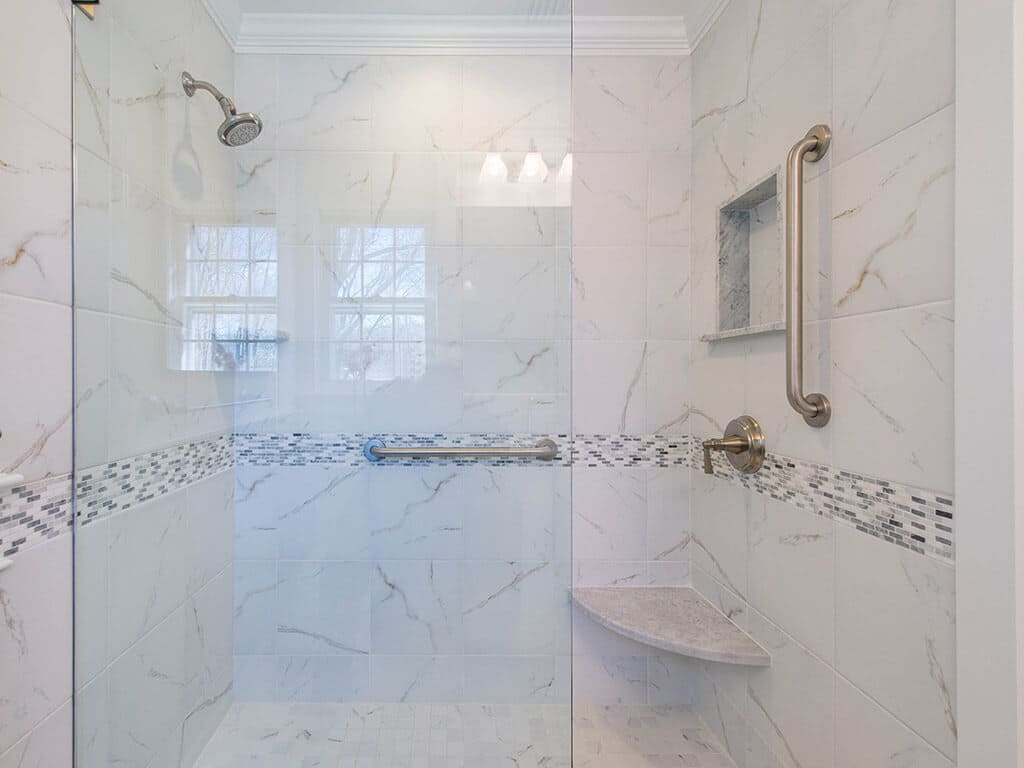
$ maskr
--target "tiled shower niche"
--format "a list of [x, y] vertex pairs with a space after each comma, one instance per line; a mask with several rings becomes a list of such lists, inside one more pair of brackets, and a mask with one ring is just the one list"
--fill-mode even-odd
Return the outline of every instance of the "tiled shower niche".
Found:
[[778, 174], [774, 173], [737, 197], [730, 200], [719, 209], [718, 264], [718, 319], [717, 332], [709, 335], [706, 340], [780, 329], [783, 321], [782, 217], [779, 209]]

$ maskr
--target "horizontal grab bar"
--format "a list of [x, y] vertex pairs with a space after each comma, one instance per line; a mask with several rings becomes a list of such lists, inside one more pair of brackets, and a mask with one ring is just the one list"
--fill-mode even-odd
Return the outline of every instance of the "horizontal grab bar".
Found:
[[524, 446], [422, 446], [389, 448], [380, 439], [371, 439], [364, 445], [364, 454], [369, 461], [378, 461], [389, 458], [530, 458], [548, 461], [554, 460], [558, 453], [558, 445], [551, 439], [545, 438], [532, 447]]

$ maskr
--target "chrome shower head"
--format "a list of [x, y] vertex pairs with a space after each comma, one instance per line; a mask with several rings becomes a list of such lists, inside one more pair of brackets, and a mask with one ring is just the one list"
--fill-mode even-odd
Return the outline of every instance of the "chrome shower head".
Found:
[[190, 99], [199, 90], [205, 90], [211, 93], [217, 100], [226, 118], [218, 130], [218, 137], [222, 144], [231, 147], [238, 147], [249, 143], [257, 138], [261, 134], [263, 126], [261, 119], [253, 113], [238, 113], [233, 102], [209, 82], [195, 80], [188, 72], [182, 72], [182, 82], [183, 90]]

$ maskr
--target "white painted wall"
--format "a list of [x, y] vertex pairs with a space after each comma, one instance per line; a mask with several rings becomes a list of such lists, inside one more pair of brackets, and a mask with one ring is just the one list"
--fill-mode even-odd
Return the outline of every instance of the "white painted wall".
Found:
[[1020, 437], [1024, 421], [1024, 323], [1021, 239], [1024, 223], [1020, 207], [1024, 145], [1021, 85], [1021, 3], [1014, 0], [984, 0], [958, 4], [957, 25], [958, 66], [956, 268], [955, 279], [957, 310], [956, 359], [956, 485], [962, 514], [958, 534], [957, 601], [957, 663], [960, 719], [959, 764], [1015, 767], [1022, 762], [1022, 622], [1024, 618], [1022, 499], [1024, 484]]

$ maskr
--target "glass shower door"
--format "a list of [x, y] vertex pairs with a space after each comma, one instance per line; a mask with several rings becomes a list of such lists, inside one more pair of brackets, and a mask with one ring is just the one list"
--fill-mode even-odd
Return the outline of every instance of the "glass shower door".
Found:
[[[530, 3], [485, 14], [468, 2], [429, 12], [396, 1], [326, 13], [313, 2], [268, 9], [246, 2], [235, 24], [217, 1], [172, 8], [152, 0], [108, 0], [91, 21], [76, 13], [76, 304], [76, 751], [79, 766], [383, 765], [521, 763], [554, 766], [570, 764], [571, 639], [569, 142], [571, 24], [568, 5]], [[544, 438], [559, 446], [555, 460], [506, 456], [368, 457], [372, 439], [390, 448], [533, 448]], [[191, 98], [181, 86], [184, 70], [223, 93], [239, 116], [252, 112], [261, 127], [230, 136], [231, 111], [201, 87]]]

